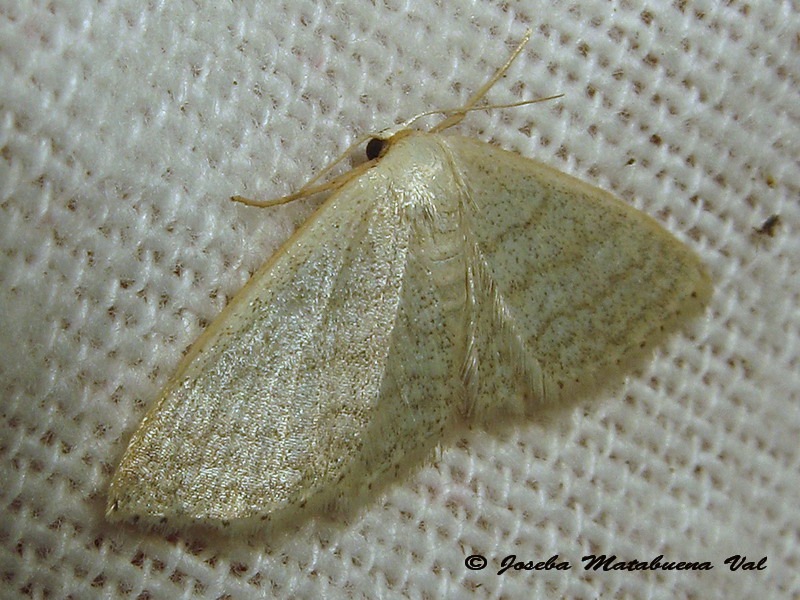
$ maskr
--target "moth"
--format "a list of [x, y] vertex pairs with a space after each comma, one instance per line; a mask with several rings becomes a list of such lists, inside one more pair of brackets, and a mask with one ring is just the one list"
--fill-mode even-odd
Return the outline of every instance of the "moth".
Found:
[[696, 255], [650, 218], [601, 190], [537, 162], [470, 138], [442, 133], [478, 107], [487, 90], [501, 78], [527, 41], [527, 35], [509, 59], [469, 101], [427, 132], [412, 129], [409, 122], [377, 134], [368, 145], [369, 161], [329, 183], [307, 187], [270, 205], [325, 190], [333, 191], [324, 203], [251, 279], [193, 346], [133, 436], [109, 488], [108, 518], [210, 524], [252, 523], [287, 524], [365, 499], [414, 468], [458, 427], [533, 414], [545, 405], [563, 403], [605, 384], [666, 333], [702, 311], [711, 294], [710, 278]]

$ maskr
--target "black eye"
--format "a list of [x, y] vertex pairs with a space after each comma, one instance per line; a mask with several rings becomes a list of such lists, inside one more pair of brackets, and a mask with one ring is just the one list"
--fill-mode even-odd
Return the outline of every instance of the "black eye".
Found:
[[367, 144], [366, 149], [366, 156], [369, 161], [376, 158], [379, 156], [385, 145], [386, 141], [381, 139], [376, 138], [372, 138]]

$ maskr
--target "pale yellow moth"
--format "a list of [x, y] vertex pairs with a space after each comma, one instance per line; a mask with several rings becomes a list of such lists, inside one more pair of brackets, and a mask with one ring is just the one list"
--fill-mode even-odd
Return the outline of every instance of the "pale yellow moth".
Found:
[[195, 343], [133, 437], [109, 488], [108, 517], [179, 524], [288, 524], [365, 499], [426, 458], [457, 426], [531, 414], [547, 403], [562, 403], [605, 384], [665, 333], [701, 311], [712, 292], [708, 276], [696, 256], [649, 217], [596, 188], [546, 166], [475, 140], [440, 133], [462, 119], [506, 71], [527, 40], [527, 36], [506, 64], [463, 106], [426, 133], [400, 126], [382, 133], [368, 146], [372, 159], [328, 184], [310, 187], [270, 205], [331, 188], [331, 196], [258, 272]]

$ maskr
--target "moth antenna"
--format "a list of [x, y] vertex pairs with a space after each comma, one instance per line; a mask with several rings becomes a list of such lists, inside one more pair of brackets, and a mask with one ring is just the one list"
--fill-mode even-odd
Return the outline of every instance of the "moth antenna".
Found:
[[520, 42], [507, 60], [495, 73], [491, 78], [472, 95], [461, 109], [455, 114], [445, 119], [430, 130], [431, 132], [435, 133], [456, 125], [462, 121], [466, 113], [480, 101], [499, 79], [503, 77], [513, 62], [521, 52], [531, 37], [532, 32], [529, 28]]
[[482, 106], [475, 106], [507, 71], [530, 39], [532, 32], [529, 28], [520, 42], [507, 60], [483, 86], [477, 90], [463, 106], [454, 109], [434, 110], [421, 113], [398, 125], [385, 129], [380, 132], [360, 137], [335, 159], [307, 182], [297, 192], [284, 196], [268, 200], [256, 200], [237, 195], [229, 197], [233, 201], [256, 207], [271, 207], [280, 205], [341, 186], [355, 176], [359, 175], [372, 165], [375, 158], [328, 182], [315, 187], [314, 184], [354, 151], [358, 147], [370, 138], [388, 139], [400, 131], [407, 128], [421, 118], [435, 114], [451, 115], [429, 130], [432, 134], [456, 125], [462, 121], [468, 112], [515, 107], [541, 102], [561, 97], [561, 94], [539, 99], [522, 101], [514, 103]]

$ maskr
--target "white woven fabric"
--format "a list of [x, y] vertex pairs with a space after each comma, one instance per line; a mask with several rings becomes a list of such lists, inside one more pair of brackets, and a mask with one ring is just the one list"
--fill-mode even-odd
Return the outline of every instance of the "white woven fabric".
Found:
[[[0, 428], [0, 596], [4, 598], [443, 598], [447, 597], [698, 598], [798, 597], [800, 517], [800, 309], [800, 110], [800, 14], [792, 2], [658, 2], [654, 0], [436, 3], [294, 0], [225, 3], [108, 1], [39, 2], [0, 0]], [[359, 135], [428, 109], [458, 105], [500, 65], [529, 26], [535, 34], [523, 54], [488, 99], [500, 103], [564, 92], [560, 101], [470, 116], [458, 130], [549, 164], [609, 190], [652, 215], [700, 254], [716, 282], [707, 316], [669, 341], [625, 387], [555, 416], [492, 435], [478, 430], [339, 528], [309, 523], [302, 534], [281, 542], [219, 541], [199, 534], [166, 536], [107, 524], [103, 515], [107, 484], [131, 433], [190, 343], [319, 200], [259, 211], [226, 201], [232, 193], [271, 198], [297, 188]], [[640, 560], [710, 561], [711, 571], [584, 572], [581, 557], [594, 553]], [[497, 571], [508, 554], [535, 563], [556, 554], [573, 565], [570, 571]], [[767, 562], [764, 570], [732, 572], [722, 561], [735, 553]], [[771, 214], [781, 215], [773, 237], [753, 232]], [[487, 569], [468, 570], [464, 560], [475, 553], [487, 557]]]

